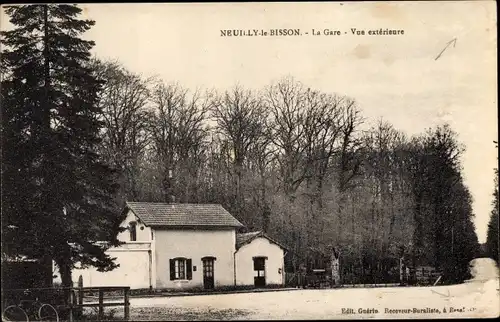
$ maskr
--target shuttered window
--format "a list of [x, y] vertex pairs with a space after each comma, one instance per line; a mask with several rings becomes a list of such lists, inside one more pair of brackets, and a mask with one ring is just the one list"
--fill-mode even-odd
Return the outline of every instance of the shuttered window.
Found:
[[170, 259], [170, 280], [191, 280], [192, 278], [192, 261], [191, 259], [181, 258], [172, 258], [174, 259]]

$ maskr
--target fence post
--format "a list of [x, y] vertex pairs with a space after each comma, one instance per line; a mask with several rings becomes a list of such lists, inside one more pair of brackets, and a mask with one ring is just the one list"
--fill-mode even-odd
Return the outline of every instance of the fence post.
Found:
[[130, 315], [130, 311], [129, 294], [129, 287], [126, 287], [124, 290], [124, 318], [125, 320], [129, 320]]
[[101, 320], [103, 319], [104, 315], [103, 297], [103, 291], [100, 287], [98, 291], [99, 300], [98, 315], [98, 319]]
[[78, 317], [81, 318], [83, 314], [83, 295], [84, 297], [83, 290], [83, 278], [81, 274], [78, 279], [78, 298], [77, 305], [78, 303], [78, 308], [77, 313], [78, 311]]

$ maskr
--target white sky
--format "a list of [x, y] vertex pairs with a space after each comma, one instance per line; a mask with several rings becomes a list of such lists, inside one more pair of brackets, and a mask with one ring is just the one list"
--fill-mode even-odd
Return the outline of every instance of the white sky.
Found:
[[[382, 117], [409, 135], [423, 132], [427, 128], [443, 122], [449, 122], [467, 148], [463, 158], [464, 176], [474, 198], [475, 223], [480, 243], [485, 241], [487, 224], [491, 209], [494, 172], [497, 162], [497, 151], [492, 141], [497, 139], [496, 16], [495, 3], [490, 1], [379, 3], [300, 3], [166, 4], [83, 4], [85, 18], [96, 20], [96, 26], [84, 36], [96, 42], [94, 52], [98, 57], [117, 59], [132, 71], [159, 76], [168, 82], [173, 81], [192, 89], [197, 87], [227, 89], [238, 83], [249, 88], [260, 88], [281, 77], [291, 75], [309, 87], [324, 91], [348, 95], [356, 99], [370, 125]], [[260, 37], [220, 37], [220, 29], [271, 29], [275, 28], [300, 28], [303, 33], [328, 28], [348, 33], [341, 36]], [[389, 28], [405, 30], [405, 36], [350, 36], [350, 28], [367, 29]], [[439, 59], [434, 60], [450, 40], [457, 38], [455, 47], [449, 46]], [[2, 29], [8, 27], [2, 12]]]

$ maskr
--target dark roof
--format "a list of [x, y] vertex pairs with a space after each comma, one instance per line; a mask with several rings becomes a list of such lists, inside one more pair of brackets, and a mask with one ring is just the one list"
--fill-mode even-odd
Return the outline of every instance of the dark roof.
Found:
[[271, 242], [277, 245], [286, 250], [288, 249], [287, 247], [277, 241], [266, 234], [262, 231], [255, 231], [257, 232], [241, 233], [237, 233], [236, 236], [236, 249], [238, 249], [245, 245], [249, 243], [256, 238], [261, 237], [268, 239]]
[[208, 227], [243, 227], [243, 225], [219, 204], [191, 204], [169, 203], [130, 202], [126, 202], [126, 209], [129, 209], [147, 226], [165, 227], [166, 226], [185, 226]]
[[249, 242], [255, 238], [260, 234], [263, 233], [260, 231], [256, 231], [258, 232], [242, 233], [236, 234], [236, 247], [237, 249]]

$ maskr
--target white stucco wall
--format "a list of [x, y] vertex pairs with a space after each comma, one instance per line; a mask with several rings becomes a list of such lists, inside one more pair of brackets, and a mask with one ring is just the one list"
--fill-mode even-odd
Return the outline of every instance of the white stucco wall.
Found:
[[[144, 225], [144, 223], [140, 222], [138, 218], [134, 214], [130, 209], [127, 214], [126, 218], [121, 225], [121, 227], [128, 228], [131, 221], [137, 222], [136, 231], [136, 241], [150, 241], [152, 238], [151, 228]], [[119, 233], [117, 237], [118, 240], [126, 242], [130, 241], [130, 233], [129, 229]]]
[[[155, 287], [154, 270], [155, 270], [154, 257], [154, 242], [152, 242], [153, 237], [151, 228], [144, 225], [135, 215], [132, 211], [128, 211], [126, 218], [120, 226], [128, 228], [131, 221], [137, 222], [136, 231], [136, 241], [131, 241], [129, 229], [118, 234], [117, 239], [127, 243], [117, 248], [111, 248], [107, 252], [112, 258], [116, 257], [115, 263], [120, 264], [120, 267], [108, 272], [98, 272], [95, 268], [79, 269], [74, 269], [72, 275], [74, 284], [77, 283], [79, 275], [82, 275], [83, 281], [85, 287], [110, 286], [129, 286], [133, 289]], [[59, 272], [56, 272], [57, 277], [54, 282], [60, 282]], [[149, 254], [148, 250], [152, 251]]]
[[265, 264], [266, 285], [273, 284], [278, 284], [283, 285], [284, 281], [284, 250], [276, 244], [272, 243], [266, 238], [258, 237], [247, 244], [242, 246], [236, 253], [236, 285], [254, 285], [254, 280], [255, 272], [253, 268], [253, 257], [267, 257]]
[[98, 272], [95, 268], [79, 269], [74, 269], [72, 275], [74, 284], [78, 282], [79, 275], [82, 275], [84, 287], [113, 286], [129, 286], [133, 289], [148, 288], [154, 285], [150, 268], [152, 265], [150, 255], [148, 251], [150, 248], [150, 242], [130, 242], [118, 248], [109, 249], [107, 252], [111, 257], [116, 258], [115, 262], [121, 266], [109, 272]]
[[[215, 287], [234, 285], [234, 263], [235, 241], [235, 229], [215, 230], [170, 229], [166, 230], [154, 230], [154, 236], [156, 247], [155, 255], [156, 267], [156, 288], [174, 288], [172, 289], [203, 287], [203, 275], [202, 258], [208, 256], [216, 257], [214, 264], [214, 281]], [[178, 257], [184, 257], [192, 260], [192, 267], [196, 266], [196, 271], [192, 270], [192, 280], [170, 281], [170, 273], [169, 260]]]

